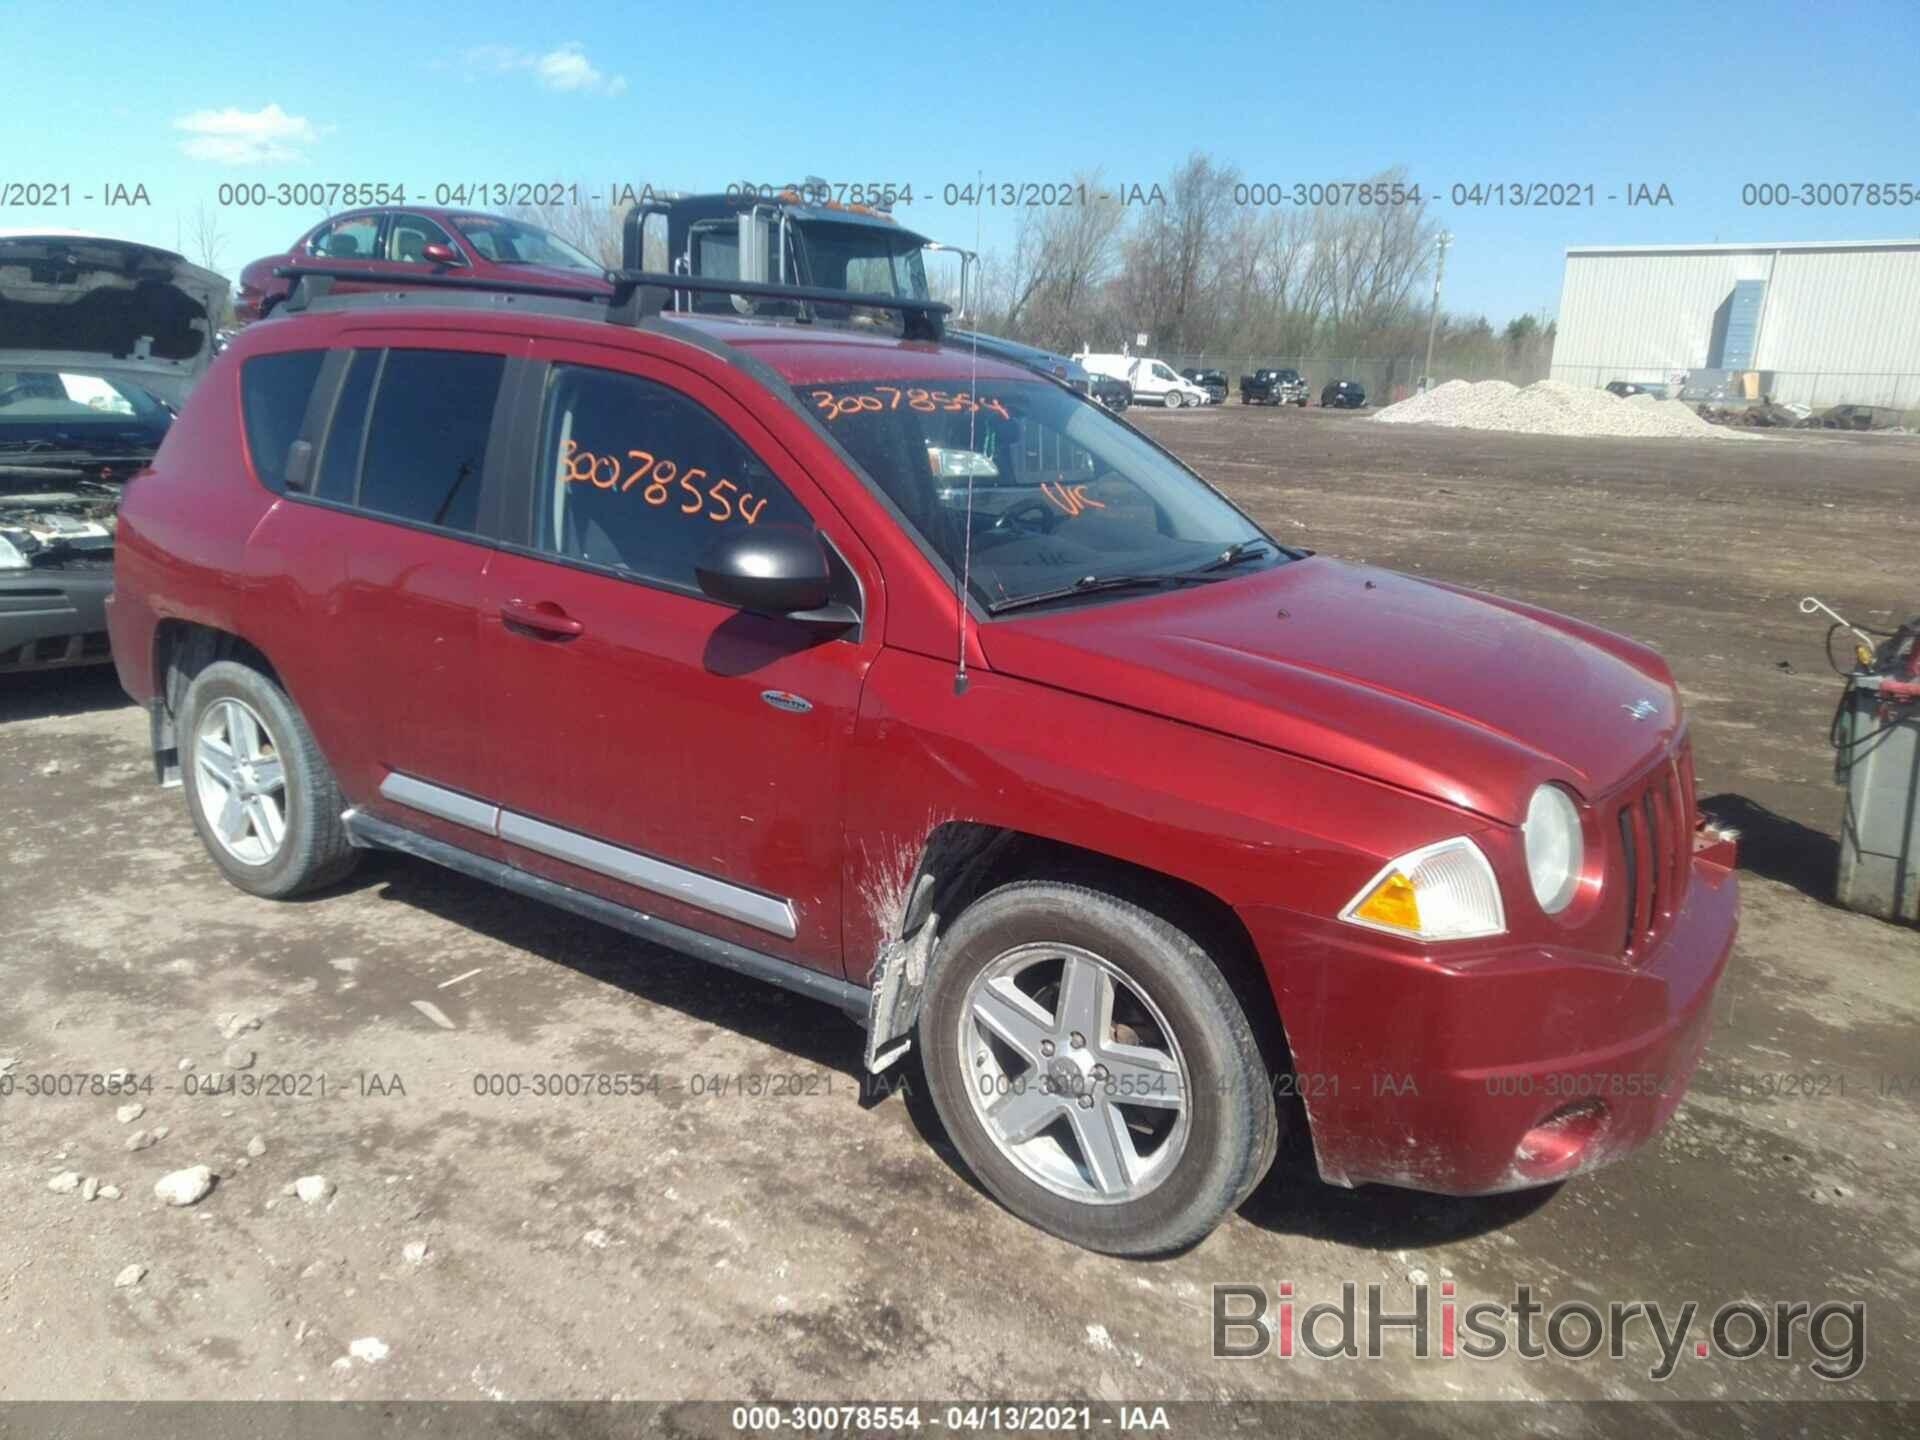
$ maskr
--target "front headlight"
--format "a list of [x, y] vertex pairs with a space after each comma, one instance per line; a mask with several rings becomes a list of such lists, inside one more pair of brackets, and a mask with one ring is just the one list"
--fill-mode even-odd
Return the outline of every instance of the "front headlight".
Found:
[[1401, 855], [1377, 874], [1340, 913], [1340, 919], [1358, 925], [1419, 940], [1454, 940], [1499, 935], [1506, 930], [1498, 882], [1486, 857], [1472, 840], [1461, 835]]
[[1568, 792], [1553, 784], [1543, 784], [1533, 793], [1522, 828], [1529, 879], [1536, 899], [1545, 913], [1555, 914], [1565, 909], [1575, 896], [1582, 870], [1584, 841], [1578, 810]]

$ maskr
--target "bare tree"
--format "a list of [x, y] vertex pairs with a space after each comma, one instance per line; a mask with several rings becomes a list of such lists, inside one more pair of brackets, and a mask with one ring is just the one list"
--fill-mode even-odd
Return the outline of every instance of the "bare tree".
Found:
[[189, 238], [183, 242], [180, 236], [180, 224], [176, 222], [176, 247], [206, 269], [218, 271], [227, 238], [218, 225], [218, 213], [202, 201], [198, 205], [191, 219]]

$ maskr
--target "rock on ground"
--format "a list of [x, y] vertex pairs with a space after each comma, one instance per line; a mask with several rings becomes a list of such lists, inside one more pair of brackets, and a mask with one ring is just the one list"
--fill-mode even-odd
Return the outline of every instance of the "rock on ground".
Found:
[[317, 1204], [331, 1197], [335, 1192], [335, 1185], [323, 1175], [309, 1175], [293, 1181], [293, 1192], [306, 1204]]
[[196, 1165], [163, 1176], [155, 1185], [154, 1192], [157, 1197], [169, 1205], [178, 1207], [189, 1206], [196, 1203], [213, 1189], [214, 1179], [211, 1169], [205, 1165]]

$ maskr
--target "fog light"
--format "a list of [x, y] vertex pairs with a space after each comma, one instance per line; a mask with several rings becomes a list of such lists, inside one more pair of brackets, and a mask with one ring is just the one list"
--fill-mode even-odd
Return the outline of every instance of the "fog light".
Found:
[[1607, 1107], [1598, 1099], [1587, 1099], [1559, 1107], [1526, 1133], [1517, 1149], [1513, 1166], [1514, 1173], [1530, 1181], [1544, 1183], [1561, 1178], [1578, 1169], [1593, 1143], [1605, 1129]]

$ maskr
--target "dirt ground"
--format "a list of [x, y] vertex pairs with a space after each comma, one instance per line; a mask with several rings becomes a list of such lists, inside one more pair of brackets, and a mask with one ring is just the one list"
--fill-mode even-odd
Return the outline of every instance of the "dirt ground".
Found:
[[[373, 858], [346, 889], [302, 904], [258, 902], [220, 880], [189, 827], [180, 793], [151, 784], [144, 720], [105, 670], [1, 679], [0, 1055], [15, 1081], [0, 1118], [0, 1397], [1237, 1399], [1282, 1397], [1812, 1399], [1920, 1397], [1920, 1131], [1920, 934], [1836, 909], [1830, 902], [1839, 801], [1825, 733], [1840, 686], [1821, 657], [1822, 624], [1794, 608], [1809, 592], [1874, 625], [1920, 610], [1920, 438], [1775, 436], [1716, 442], [1525, 438], [1372, 424], [1361, 414], [1227, 407], [1139, 420], [1287, 541], [1540, 601], [1655, 643], [1671, 660], [1691, 707], [1705, 808], [1744, 829], [1744, 925], [1695, 1089], [1661, 1138], [1629, 1161], [1556, 1190], [1477, 1201], [1320, 1184], [1297, 1137], [1243, 1212], [1192, 1253], [1150, 1264], [1079, 1252], [1008, 1217], [960, 1172], [911, 1066], [903, 1092], [862, 1094], [859, 1033], [835, 1013], [415, 861]], [[1403, 1338], [1380, 1361], [1210, 1357], [1210, 1286], [1244, 1282], [1337, 1301], [1343, 1281], [1383, 1284], [1389, 1309], [1408, 1309], [1417, 1282], [1480, 1299], [1697, 1302], [1702, 1318], [1734, 1299], [1862, 1302], [1866, 1361], [1853, 1380], [1819, 1379], [1804, 1335], [1790, 1358], [1683, 1355], [1667, 1380], [1644, 1328], [1621, 1359], [1418, 1359]], [[487, 1075], [657, 1074], [660, 1084], [623, 1097], [480, 1096]], [[25, 1077], [122, 1070], [154, 1080], [138, 1117], [116, 1118], [126, 1096], [25, 1094]], [[213, 1194], [184, 1210], [154, 1199], [159, 1176], [198, 1163], [219, 1175]], [[800, 1097], [717, 1093], [712, 1077], [798, 1075]], [[122, 1190], [117, 1200], [48, 1189], [66, 1171]], [[316, 1174], [331, 1192], [311, 1204], [282, 1188]], [[245, 1076], [253, 1094], [204, 1083]]]

